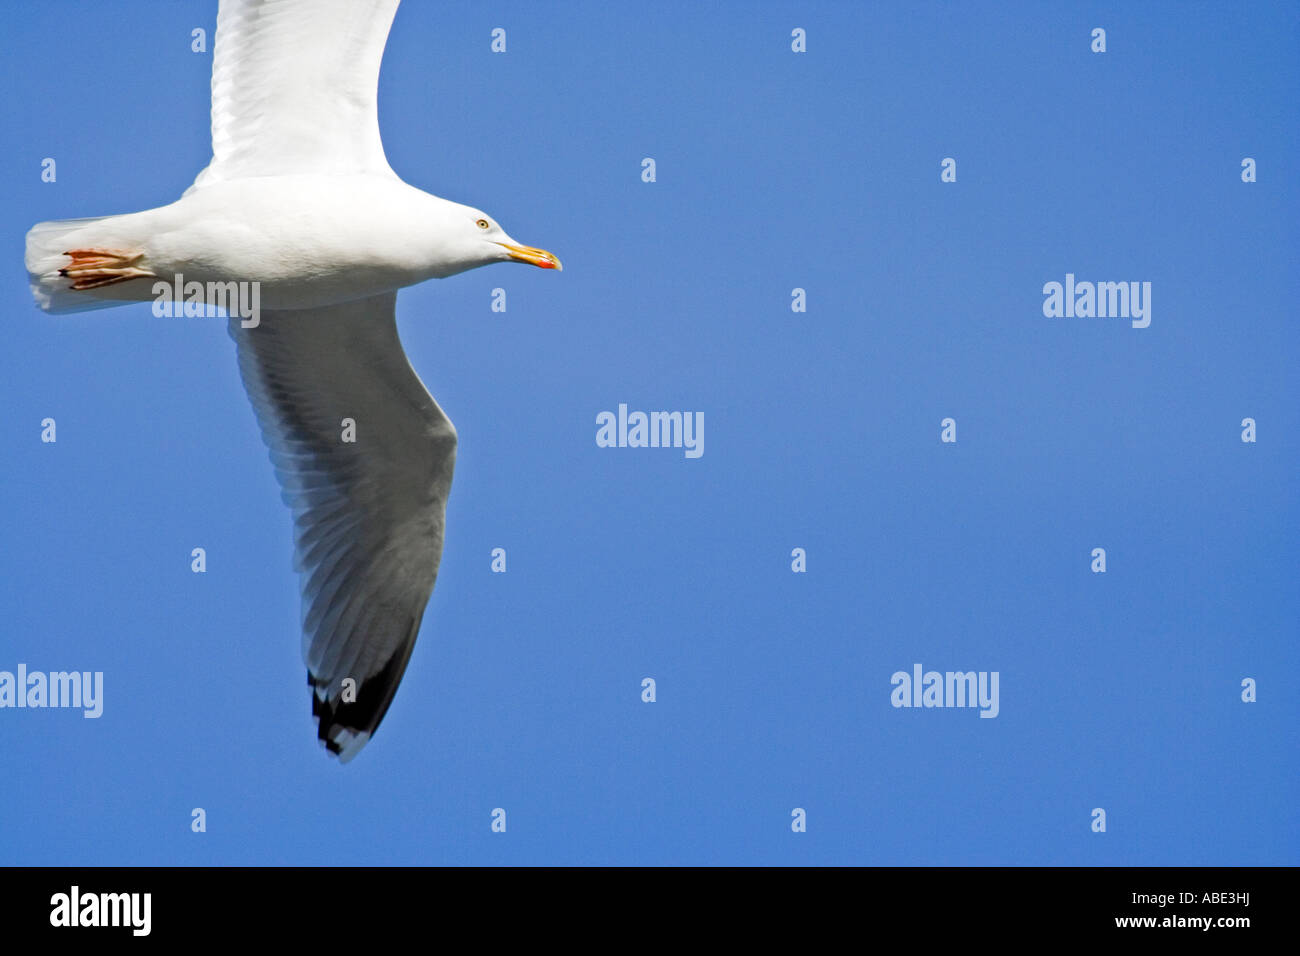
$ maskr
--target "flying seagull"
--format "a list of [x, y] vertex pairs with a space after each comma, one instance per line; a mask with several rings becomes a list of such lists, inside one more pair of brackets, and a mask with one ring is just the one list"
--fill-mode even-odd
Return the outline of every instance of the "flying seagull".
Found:
[[78, 311], [159, 297], [157, 282], [200, 286], [207, 300], [255, 288], [255, 316], [242, 304], [228, 315], [240, 370], [293, 521], [302, 599], [302, 648], [319, 740], [345, 763], [365, 745], [387, 712], [406, 667], [437, 575], [457, 442], [453, 425], [413, 371], [399, 341], [394, 312], [398, 288], [507, 260], [560, 270], [553, 254], [517, 243], [484, 211], [427, 194], [398, 179], [385, 158], [377, 123], [377, 82], [383, 50], [399, 0], [220, 0], [212, 77], [212, 160], [177, 202], [139, 213], [37, 224], [27, 234], [26, 263], [36, 303], [48, 312]]

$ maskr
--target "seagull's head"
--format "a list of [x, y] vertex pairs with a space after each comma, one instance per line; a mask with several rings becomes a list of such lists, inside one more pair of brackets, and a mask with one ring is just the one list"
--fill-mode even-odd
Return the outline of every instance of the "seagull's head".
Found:
[[556, 256], [546, 250], [518, 243], [505, 232], [495, 219], [478, 209], [460, 204], [445, 201], [436, 218], [437, 249], [435, 258], [443, 265], [438, 274], [449, 275], [497, 262], [517, 262], [547, 269], [562, 270], [562, 264]]

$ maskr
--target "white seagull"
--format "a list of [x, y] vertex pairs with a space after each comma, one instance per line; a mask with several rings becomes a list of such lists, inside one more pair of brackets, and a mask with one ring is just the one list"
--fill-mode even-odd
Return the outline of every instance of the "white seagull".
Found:
[[[254, 321], [229, 317], [241, 373], [295, 526], [295, 561], [302, 593], [302, 649], [320, 741], [345, 763], [365, 745], [387, 712], [406, 667], [437, 575], [457, 442], [456, 429], [413, 372], [398, 338], [394, 313], [397, 289], [496, 262], [513, 261], [559, 270], [562, 264], [551, 252], [518, 244], [485, 212], [425, 193], [401, 181], [387, 164], [377, 122], [377, 82], [384, 46], [399, 0], [220, 0], [212, 77], [212, 160], [182, 197], [169, 205], [132, 214], [37, 224], [27, 235], [26, 262], [36, 303], [49, 312], [68, 312], [157, 298], [156, 284], [178, 276], [209, 289], [231, 282], [258, 283], [260, 316]], [[343, 420], [353, 422], [350, 441]]]

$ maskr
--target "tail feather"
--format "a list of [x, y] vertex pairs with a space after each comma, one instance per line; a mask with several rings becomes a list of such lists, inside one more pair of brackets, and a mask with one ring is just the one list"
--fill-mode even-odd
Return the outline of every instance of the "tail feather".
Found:
[[112, 245], [111, 228], [105, 228], [104, 224], [122, 217], [107, 216], [42, 222], [32, 226], [26, 237], [25, 262], [32, 294], [37, 306], [48, 313], [61, 314], [107, 308], [145, 297], [138, 288], [122, 288], [127, 285], [136, 286], [140, 283], [112, 282], [95, 283], [68, 277], [65, 270], [78, 264], [69, 253], [78, 249], [92, 249]]

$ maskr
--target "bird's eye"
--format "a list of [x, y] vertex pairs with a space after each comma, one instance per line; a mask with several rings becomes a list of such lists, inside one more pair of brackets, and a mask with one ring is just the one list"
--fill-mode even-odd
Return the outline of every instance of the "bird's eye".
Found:
[[486, 229], [490, 228], [490, 223], [485, 219], [481, 218], [476, 221], [476, 225], [481, 229]]

